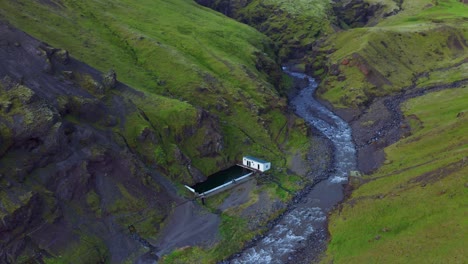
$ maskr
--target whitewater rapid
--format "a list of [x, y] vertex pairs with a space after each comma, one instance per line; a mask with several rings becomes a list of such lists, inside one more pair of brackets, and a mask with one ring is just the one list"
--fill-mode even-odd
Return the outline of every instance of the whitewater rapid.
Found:
[[[329, 174], [327, 179], [320, 182], [313, 187], [311, 191], [296, 204], [292, 205], [290, 208], [270, 231], [252, 247], [246, 249], [229, 262], [235, 264], [245, 263], [268, 264], [276, 264], [287, 263], [294, 259], [292, 254], [301, 249], [307, 250], [306, 240], [320, 232], [325, 234], [327, 214], [333, 207], [343, 199], [343, 186], [347, 181], [349, 172], [356, 169], [356, 152], [351, 129], [347, 123], [323, 105], [313, 97], [318, 84], [313, 78], [304, 74], [291, 71], [284, 66], [283, 71], [294, 78], [307, 79], [308, 85], [303, 89], [290, 102], [291, 107], [295, 109], [296, 114], [304, 119], [310, 126], [314, 127], [326, 136], [332, 143], [334, 147], [334, 162], [333, 173]], [[320, 237], [325, 239], [322, 233]]]

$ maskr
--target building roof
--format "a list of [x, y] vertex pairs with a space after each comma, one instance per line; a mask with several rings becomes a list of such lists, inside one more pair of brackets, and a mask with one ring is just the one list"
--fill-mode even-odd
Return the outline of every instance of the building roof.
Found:
[[250, 156], [244, 156], [244, 158], [255, 161], [259, 163], [270, 163], [266, 161], [261, 159]]

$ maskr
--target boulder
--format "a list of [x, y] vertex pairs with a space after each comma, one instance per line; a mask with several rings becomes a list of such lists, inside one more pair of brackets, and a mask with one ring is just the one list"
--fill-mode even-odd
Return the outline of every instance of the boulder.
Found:
[[115, 88], [117, 83], [117, 79], [116, 72], [112, 69], [107, 72], [107, 73], [103, 75], [103, 79], [102, 82], [105, 90], [111, 89]]
[[6, 113], [9, 113], [11, 109], [13, 104], [12, 103], [11, 101], [3, 101], [5, 102], [0, 102], [0, 110], [3, 110], [5, 114]]
[[53, 56], [56, 60], [64, 65], [68, 64], [70, 61], [69, 52], [67, 50], [61, 49], [57, 51], [53, 54]]
[[39, 49], [45, 52], [47, 58], [51, 58], [52, 56], [58, 49], [52, 47], [45, 43], [42, 43], [39, 45]]
[[330, 68], [330, 69], [329, 73], [334, 76], [338, 76], [340, 74], [339, 65], [337, 64], [332, 64]]

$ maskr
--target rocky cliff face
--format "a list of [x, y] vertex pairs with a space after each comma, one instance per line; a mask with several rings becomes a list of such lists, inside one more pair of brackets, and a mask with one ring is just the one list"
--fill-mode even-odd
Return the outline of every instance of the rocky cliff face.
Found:
[[[67, 51], [53, 48], [32, 38], [6, 24], [0, 23], [0, 32], [0, 130], [0, 259], [1, 263], [17, 263], [23, 261], [43, 262], [44, 258], [61, 256], [65, 259], [83, 263], [98, 262], [121, 262], [148, 246], [133, 238], [127, 226], [137, 221], [160, 223], [167, 215], [174, 197], [158, 182], [153, 179], [158, 175], [145, 164], [145, 152], [129, 143], [123, 130], [128, 116], [135, 114], [144, 115], [132, 101], [123, 97], [144, 98], [142, 94], [117, 81], [115, 72], [101, 73], [70, 57]], [[182, 141], [197, 135], [200, 129], [206, 132], [206, 137], [198, 148], [201, 155], [210, 156], [218, 154], [224, 146], [216, 119], [200, 110], [194, 126], [186, 128]], [[149, 125], [137, 136], [139, 144], [164, 145], [164, 139], [159, 136], [159, 128]], [[192, 167], [187, 174], [187, 182], [201, 181], [204, 176]], [[175, 161], [184, 166], [190, 165], [188, 159], [179, 151], [179, 158]], [[154, 232], [158, 232], [157, 227], [152, 226]], [[140, 233], [145, 231], [137, 228]]]
[[253, 27], [270, 37], [277, 45], [278, 55], [281, 62], [304, 59], [309, 54], [315, 40], [320, 36], [331, 30], [329, 23], [331, 18], [331, 6], [328, 2], [320, 1], [306, 1], [298, 3], [292, 3], [284, 0], [270, 1], [246, 0], [233, 1], [225, 0], [197, 0], [197, 3], [211, 8], [215, 10]]
[[211, 8], [227, 16], [231, 17], [235, 17], [237, 16], [240, 9], [245, 7], [253, 1], [251, 0], [239, 0], [235, 1], [225, 0], [197, 0], [196, 2], [201, 5]]
[[[164, 253], [190, 245], [215, 244], [206, 237], [216, 240], [219, 224], [230, 224], [230, 220], [208, 212], [179, 195], [183, 184], [192, 184], [205, 179], [208, 175], [233, 164], [244, 154], [259, 155], [278, 166], [269, 172], [279, 183], [267, 181], [259, 182], [263, 194], [249, 195], [243, 203], [255, 203], [269, 212], [257, 218], [259, 225], [281, 210], [271, 201], [286, 200], [301, 186], [301, 178], [287, 170], [290, 160], [285, 158], [285, 153], [296, 153], [295, 160], [304, 160], [309, 142], [304, 123], [295, 117], [277, 91], [283, 84], [272, 42], [257, 31], [185, 0], [132, 2], [106, 0], [102, 1], [3, 1], [0, 16], [2, 21], [7, 21], [39, 38], [65, 50], [42, 43], [5, 24], [0, 26], [0, 70], [1, 88], [0, 129], [1, 217], [6, 225], [1, 229], [0, 256], [4, 262], [40, 261], [50, 258], [83, 263], [104, 262], [118, 263], [136, 259], [146, 247], [155, 253], [154, 244]], [[226, 255], [238, 250], [246, 238], [237, 237], [238, 241], [221, 241], [231, 246], [222, 253]], [[254, 231], [238, 226], [235, 232], [249, 235]], [[70, 54], [100, 69], [104, 74], [74, 59]], [[291, 186], [286, 195], [278, 186]], [[137, 91], [117, 81], [122, 79]], [[271, 32], [280, 32], [278, 28], [272, 27]], [[300, 43], [294, 39], [294, 46], [299, 47]], [[265, 193], [265, 199], [255, 199]]]
[[370, 2], [363, 0], [335, 0], [333, 6], [333, 10], [336, 16], [338, 26], [345, 29], [350, 28], [369, 26], [374, 26], [380, 19], [397, 14], [402, 8], [402, 0], [395, 0], [383, 2]]
[[[324, 49], [323, 44], [329, 35], [344, 29], [371, 26], [375, 25], [382, 19], [396, 14], [402, 10], [402, 0], [394, 0], [375, 2], [363, 0], [336, 0], [330, 3], [323, 3], [323, 1], [310, 1], [306, 3], [300, 3], [292, 4], [286, 1], [256, 1], [198, 0], [199, 4], [204, 5], [256, 28], [274, 40], [278, 46], [278, 54], [281, 62], [295, 61], [304, 68], [307, 73], [319, 79], [330, 73], [335, 74], [326, 62], [328, 54], [332, 53], [333, 49]], [[276, 71], [266, 70], [272, 76], [277, 76]]]

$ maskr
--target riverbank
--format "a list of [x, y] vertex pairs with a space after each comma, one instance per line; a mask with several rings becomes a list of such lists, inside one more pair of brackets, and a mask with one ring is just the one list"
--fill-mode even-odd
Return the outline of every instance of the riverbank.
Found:
[[[408, 100], [430, 93], [446, 89], [460, 88], [467, 82], [462, 81], [443, 86], [434, 86], [421, 89], [408, 90], [389, 96], [377, 98], [365, 110], [349, 109], [341, 109], [333, 108], [328, 102], [322, 101], [320, 102], [332, 110], [349, 123], [353, 131], [353, 140], [356, 145], [356, 150], [357, 166], [358, 170], [364, 174], [370, 174], [374, 172], [383, 165], [386, 159], [384, 149], [390, 145], [412, 134], [411, 127], [411, 119], [405, 118], [400, 106]], [[324, 229], [319, 229], [302, 242], [301, 248], [290, 254], [284, 263], [312, 263], [319, 262], [324, 256], [330, 237], [328, 230], [328, 221]], [[352, 180], [351, 182], [347, 183], [344, 189], [345, 199], [340, 202], [334, 209], [342, 209], [342, 203], [348, 203], [348, 200], [356, 186], [356, 181]], [[296, 79], [295, 84], [303, 88], [309, 83], [303, 79]], [[357, 180], [358, 185], [367, 182], [360, 177], [352, 177]], [[299, 95], [300, 89], [295, 89], [292, 93], [294, 97]], [[302, 195], [296, 200], [300, 202], [307, 196]]]
[[332, 214], [329, 226], [332, 235], [326, 260], [336, 263], [361, 263], [365, 260], [392, 263], [431, 261], [457, 263], [466, 258], [463, 248], [467, 228], [463, 223], [463, 207], [466, 202], [466, 187], [468, 167], [467, 150], [466, 99], [468, 95], [468, 87], [466, 83], [409, 92], [392, 97], [392, 101], [402, 116], [404, 121], [409, 123], [410, 131], [402, 136], [397, 142], [385, 148], [386, 157], [385, 162], [378, 170], [352, 182], [353, 193]]
[[428, 93], [449, 89], [459, 88], [466, 84], [468, 80], [464, 80], [446, 85], [439, 85], [423, 88], [406, 90], [392, 95], [376, 98], [373, 101], [367, 108], [362, 110], [354, 109], [335, 108], [326, 101], [320, 101], [334, 111], [338, 115], [349, 123], [353, 131], [353, 139], [356, 145], [358, 170], [364, 174], [370, 174], [374, 172], [384, 164], [385, 160], [385, 156], [384, 149], [394, 143], [401, 139], [411, 135], [411, 119], [405, 118], [400, 106], [406, 101], [410, 99], [422, 96]]
[[326, 236], [326, 215], [337, 203], [343, 199], [343, 186], [346, 182], [349, 172], [355, 169], [356, 165], [354, 144], [351, 139], [351, 129], [343, 120], [334, 114], [316, 100], [313, 97], [317, 85], [314, 79], [304, 74], [290, 71], [284, 67], [285, 72], [296, 80], [306, 85], [295, 97], [290, 100], [290, 105], [298, 116], [302, 117], [308, 125], [312, 127], [328, 138], [333, 145], [334, 152], [333, 157], [334, 162], [332, 169], [315, 179], [314, 185], [306, 188], [298, 194], [281, 217], [274, 221], [266, 234], [252, 242], [251, 246], [229, 259], [226, 263], [287, 263], [298, 258], [297, 252], [309, 245], [317, 245], [316, 250], [307, 250], [309, 258], [300, 257], [301, 261], [315, 260], [325, 246]]
[[[369, 174], [373, 172], [383, 165], [385, 160], [384, 148], [411, 134], [411, 130], [409, 120], [405, 119], [400, 107], [402, 103], [412, 98], [418, 97], [430, 92], [459, 87], [464, 84], [461, 81], [447, 86], [434, 86], [423, 89], [401, 92], [395, 95], [376, 98], [368, 108], [364, 110], [335, 108], [326, 101], [320, 100], [321, 103], [333, 111], [344, 120], [349, 123], [352, 129], [353, 140], [356, 145], [357, 170], [364, 174]], [[303, 243], [303, 247], [288, 257], [287, 263], [312, 263], [319, 262], [324, 256], [330, 237], [328, 230], [328, 221], [326, 227], [317, 231]], [[334, 209], [340, 209], [343, 203], [347, 201], [351, 195], [353, 190], [356, 186], [356, 181], [347, 183], [344, 189], [345, 198]], [[303, 87], [308, 83], [303, 80], [296, 80], [294, 81], [298, 87]], [[294, 89], [292, 94], [296, 97], [301, 89]], [[363, 182], [361, 178], [355, 178], [359, 182]]]

